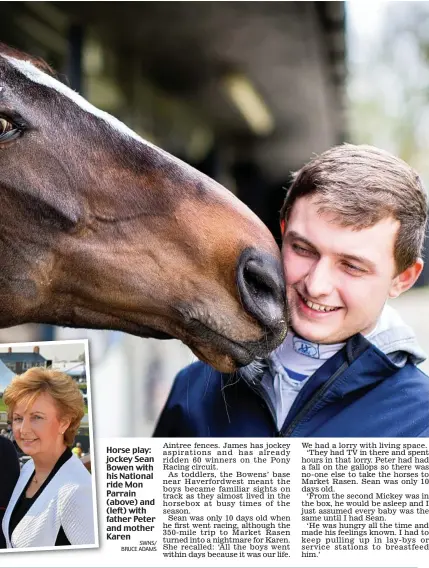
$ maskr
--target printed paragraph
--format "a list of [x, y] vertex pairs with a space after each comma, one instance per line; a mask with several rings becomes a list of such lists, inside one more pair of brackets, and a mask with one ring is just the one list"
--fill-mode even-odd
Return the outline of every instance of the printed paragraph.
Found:
[[100, 529], [109, 548], [125, 553], [127, 559], [144, 552], [139, 562], [160, 567], [174, 564], [179, 568], [205, 563], [208, 568], [217, 568], [225, 562], [237, 561], [253, 568], [259, 568], [263, 563], [275, 566], [287, 564], [312, 566], [329, 564], [334, 560], [337, 565], [364, 566], [370, 558], [371, 565], [408, 565], [409, 558], [426, 558], [429, 548], [429, 452], [427, 443], [421, 439], [414, 440], [264, 439], [212, 439], [183, 439], [108, 441], [105, 448], [105, 482], [102, 499], [106, 510]]
[[289, 512], [291, 491], [290, 482], [290, 443], [265, 441], [260, 443], [253, 442], [191, 443], [165, 443], [163, 447], [163, 468], [165, 472], [163, 483], [163, 553], [165, 557], [217, 558], [269, 558], [290, 556], [291, 520]]
[[304, 525], [301, 536], [302, 557], [318, 557], [321, 552], [344, 551], [388, 551], [429, 550], [429, 495], [424, 486], [429, 483], [429, 451], [426, 444], [421, 442], [372, 442], [303, 442], [302, 447], [305, 452], [301, 457], [302, 485], [301, 515]]

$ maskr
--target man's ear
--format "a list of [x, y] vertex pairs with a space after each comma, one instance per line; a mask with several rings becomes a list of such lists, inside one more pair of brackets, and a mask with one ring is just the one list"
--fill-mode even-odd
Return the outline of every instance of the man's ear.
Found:
[[389, 298], [395, 298], [412, 287], [420, 275], [422, 271], [424, 264], [423, 260], [419, 257], [414, 263], [398, 275], [393, 279], [389, 293]]

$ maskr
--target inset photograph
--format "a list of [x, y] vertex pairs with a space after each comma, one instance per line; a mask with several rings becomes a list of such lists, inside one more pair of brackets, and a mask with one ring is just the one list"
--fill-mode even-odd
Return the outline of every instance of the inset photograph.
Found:
[[0, 518], [1, 522], [0, 541], [0, 552], [23, 549], [40, 550], [54, 549], [58, 547], [91, 548], [98, 546], [96, 511], [95, 478], [93, 470], [93, 442], [91, 412], [88, 344], [86, 340], [29, 343], [0, 344]]

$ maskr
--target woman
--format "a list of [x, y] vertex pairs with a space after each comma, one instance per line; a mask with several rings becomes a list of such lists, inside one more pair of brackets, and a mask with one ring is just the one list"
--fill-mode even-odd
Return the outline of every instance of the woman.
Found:
[[[0, 439], [0, 522], [3, 517], [5, 511], [10, 499], [14, 487], [19, 477], [19, 463], [16, 451], [12, 442], [1, 434]], [[0, 549], [6, 548], [6, 542], [2, 532], [0, 530]]]
[[33, 368], [14, 378], [4, 395], [16, 442], [22, 451], [32, 458], [23, 467], [3, 519], [3, 530], [8, 547], [19, 548], [95, 544], [91, 481], [91, 476], [77, 457], [73, 455], [70, 449], [84, 413], [84, 401], [76, 383], [67, 374], [43, 368]]

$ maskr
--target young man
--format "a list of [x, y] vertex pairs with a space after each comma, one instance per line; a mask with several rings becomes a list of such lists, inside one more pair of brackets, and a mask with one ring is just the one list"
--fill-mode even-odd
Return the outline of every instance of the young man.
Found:
[[427, 198], [418, 175], [403, 161], [377, 148], [347, 144], [333, 148], [313, 159], [296, 173], [281, 212], [285, 274], [291, 326], [285, 341], [266, 361], [246, 367], [233, 376], [218, 373], [199, 361], [178, 373], [154, 436], [402, 436], [429, 436], [429, 378], [415, 366], [426, 358], [416, 342], [412, 331], [386, 302], [407, 290], [415, 283], [423, 267], [421, 256], [427, 218]]

